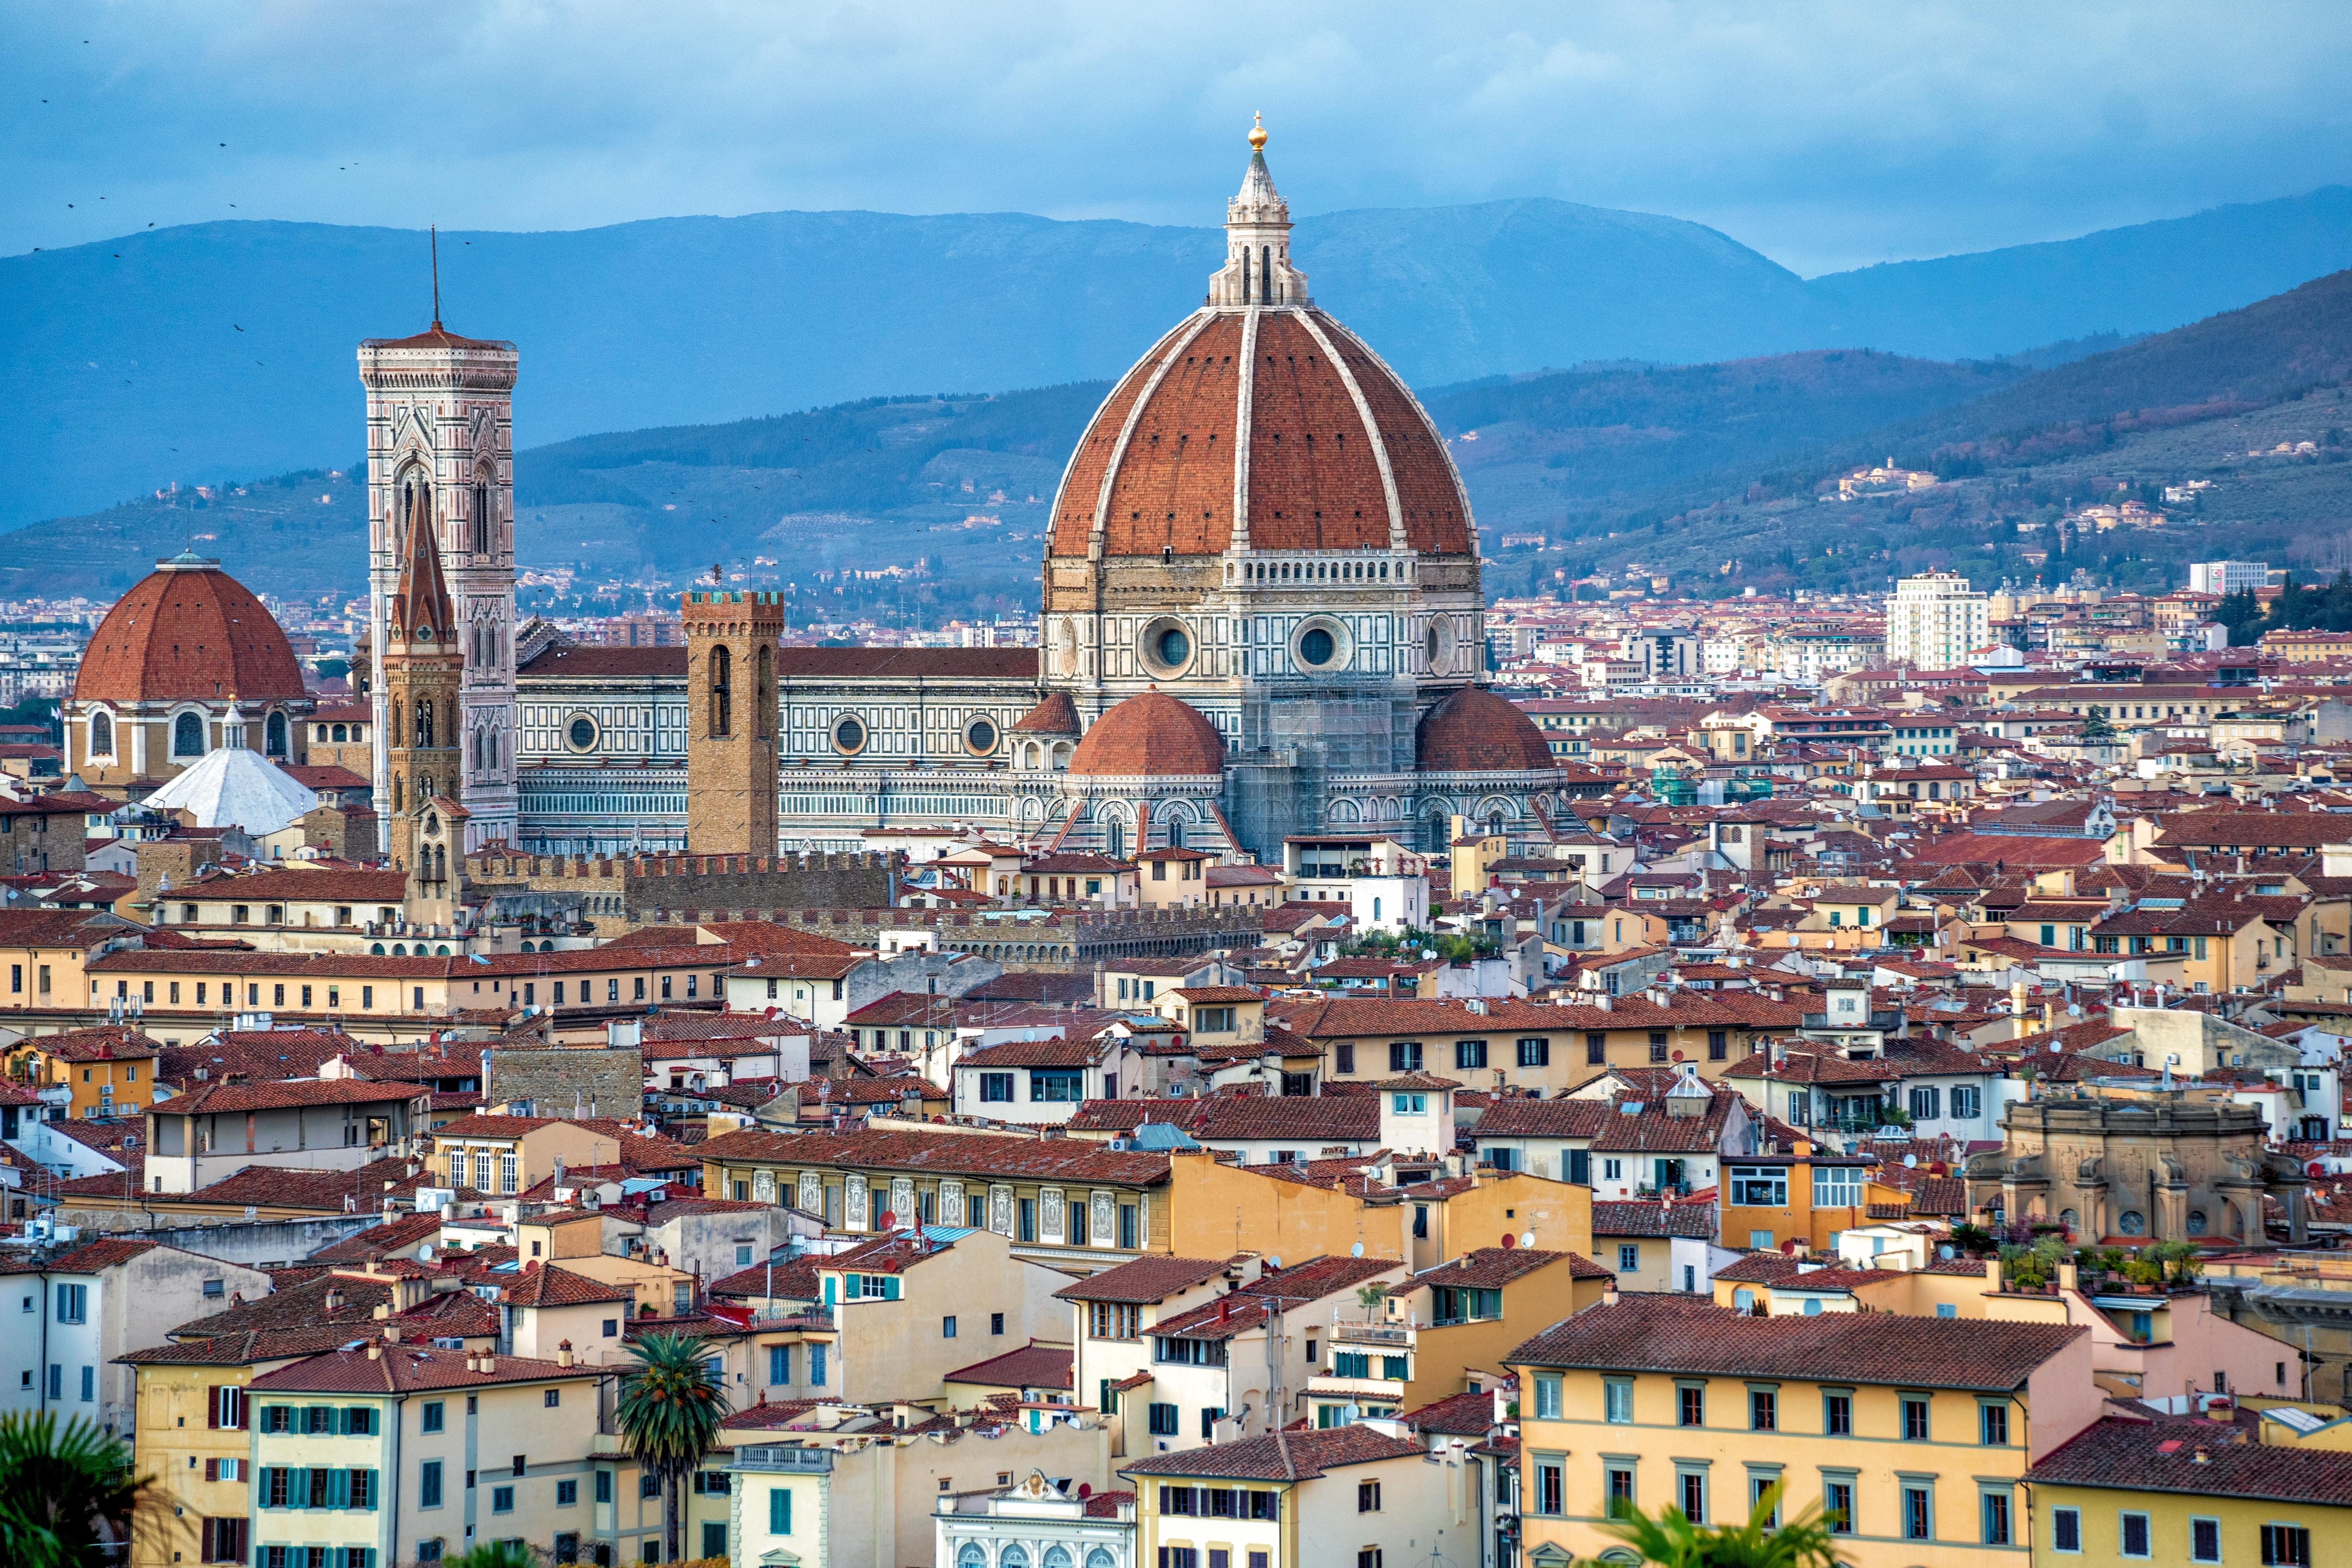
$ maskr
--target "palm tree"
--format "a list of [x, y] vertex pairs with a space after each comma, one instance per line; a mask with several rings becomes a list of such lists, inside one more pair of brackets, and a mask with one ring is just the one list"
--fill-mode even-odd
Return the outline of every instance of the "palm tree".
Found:
[[616, 1413], [621, 1431], [643, 1469], [665, 1483], [665, 1552], [673, 1562], [682, 1557], [681, 1489], [685, 1478], [698, 1468], [714, 1445], [730, 1406], [725, 1389], [709, 1369], [714, 1349], [700, 1336], [665, 1332], [641, 1335], [627, 1346], [639, 1364], [624, 1375]]
[[1678, 1507], [1669, 1506], [1654, 1518], [1634, 1510], [1602, 1528], [1640, 1553], [1643, 1562], [1662, 1568], [1835, 1568], [1835, 1541], [1817, 1505], [1776, 1528], [1771, 1522], [1782, 1500], [1782, 1485], [1776, 1483], [1760, 1498], [1744, 1524], [1710, 1527], [1696, 1524]]
[[130, 1448], [82, 1418], [61, 1424], [54, 1413], [0, 1416], [0, 1561], [34, 1568], [83, 1568], [108, 1561], [110, 1546], [128, 1541], [130, 1515], [148, 1482], [132, 1477]]

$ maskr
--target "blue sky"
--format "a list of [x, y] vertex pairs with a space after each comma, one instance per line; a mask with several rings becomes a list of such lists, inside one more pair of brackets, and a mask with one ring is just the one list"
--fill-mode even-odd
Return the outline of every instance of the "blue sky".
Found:
[[513, 229], [571, 228], [676, 214], [851, 207], [908, 212], [1000, 210], [1205, 225], [1220, 219], [1253, 110], [1265, 112], [1277, 178], [1298, 213], [1542, 195], [1707, 222], [1801, 273], [2050, 238], [2352, 180], [2352, 10], [2345, 0], [2006, 4], [1994, 0], [1752, 0], [1747, 4], [1328, 4], [1308, 0], [1239, 9], [1151, 4], [658, 4], [547, 0], [392, 5], [275, 0], [167, 5], [5, 0], [0, 68], [1, 254], [73, 245], [159, 225], [240, 217]]

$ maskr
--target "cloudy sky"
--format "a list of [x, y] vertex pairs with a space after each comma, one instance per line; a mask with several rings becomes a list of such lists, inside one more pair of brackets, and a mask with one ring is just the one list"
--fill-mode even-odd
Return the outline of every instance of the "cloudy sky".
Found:
[[0, 253], [68, 246], [155, 226], [236, 217], [490, 228], [573, 228], [660, 216], [853, 207], [908, 212], [1011, 210], [1198, 225], [1218, 221], [1253, 110], [1265, 112], [1278, 180], [1298, 213], [1541, 195], [1706, 221], [1802, 273], [2057, 237], [2352, 179], [2352, 6], [2344, 0], [1779, 0], [1517, 4], [1050, 4], [520, 0], [145, 5], [2, 0]]

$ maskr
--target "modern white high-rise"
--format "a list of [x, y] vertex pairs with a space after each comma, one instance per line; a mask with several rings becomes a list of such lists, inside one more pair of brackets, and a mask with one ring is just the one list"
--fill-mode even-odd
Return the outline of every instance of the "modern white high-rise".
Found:
[[1989, 595], [1972, 589], [1967, 578], [1950, 572], [1933, 572], [1901, 579], [1888, 605], [1885, 647], [1887, 664], [1921, 669], [1948, 669], [1965, 662], [1969, 655], [1991, 643]]
[[2223, 560], [2191, 563], [2189, 570], [2189, 589], [2193, 592], [2225, 595], [2249, 589], [2259, 589], [2269, 584], [2268, 563]]

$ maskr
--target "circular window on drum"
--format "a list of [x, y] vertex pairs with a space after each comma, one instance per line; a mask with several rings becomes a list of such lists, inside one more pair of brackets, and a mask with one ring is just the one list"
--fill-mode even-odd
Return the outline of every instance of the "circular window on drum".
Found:
[[996, 749], [1000, 737], [997, 726], [989, 718], [980, 717], [970, 721], [964, 731], [963, 739], [965, 747], [970, 753], [976, 756], [986, 756]]
[[845, 716], [837, 720], [832, 730], [832, 742], [835, 751], [844, 755], [855, 755], [865, 748], [869, 738], [866, 727], [861, 720], [855, 716]]
[[1433, 671], [1443, 670], [1448, 663], [1452, 643], [1450, 625], [1441, 620], [1433, 620], [1427, 628], [1425, 643], [1428, 668]]
[[1139, 650], [1142, 661], [1153, 674], [1164, 677], [1179, 676], [1189, 667], [1193, 656], [1195, 644], [1192, 630], [1182, 622], [1171, 617], [1150, 622], [1143, 630]]
[[1319, 616], [1302, 622], [1293, 635], [1292, 650], [1295, 665], [1307, 673], [1327, 673], [1345, 668], [1352, 658], [1352, 640], [1344, 623]]
[[577, 753], [586, 753], [595, 750], [600, 739], [599, 726], [592, 717], [584, 713], [575, 713], [566, 721], [563, 731], [563, 739], [569, 749]]

